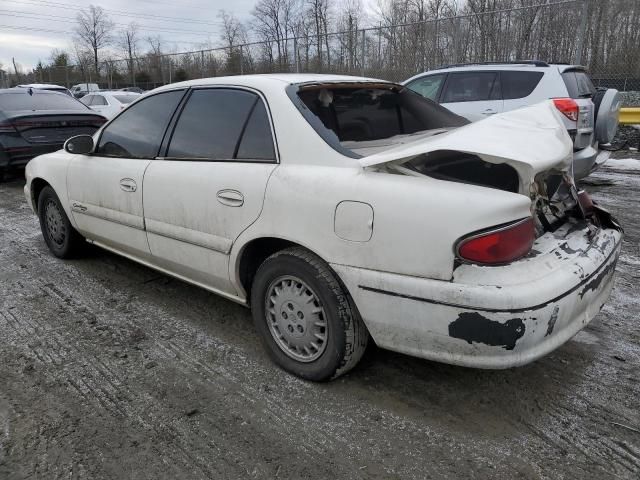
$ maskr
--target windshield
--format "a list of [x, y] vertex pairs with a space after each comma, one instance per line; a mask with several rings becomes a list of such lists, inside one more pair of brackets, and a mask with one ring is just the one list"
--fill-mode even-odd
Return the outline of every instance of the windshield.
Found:
[[67, 95], [61, 93], [45, 91], [37, 91], [34, 89], [31, 95], [27, 91], [23, 91], [12, 93], [5, 93], [0, 95], [0, 109], [10, 111], [31, 111], [54, 110], [72, 110], [85, 111], [88, 109], [83, 104]]
[[357, 143], [384, 140], [431, 130], [462, 126], [469, 122], [465, 119], [458, 116], [407, 88], [392, 84], [362, 83], [364, 84], [334, 84], [314, 85], [300, 88], [296, 95], [305, 108], [298, 104], [299, 109], [318, 133], [331, 145], [343, 153], [344, 149], [353, 154], [358, 150]]

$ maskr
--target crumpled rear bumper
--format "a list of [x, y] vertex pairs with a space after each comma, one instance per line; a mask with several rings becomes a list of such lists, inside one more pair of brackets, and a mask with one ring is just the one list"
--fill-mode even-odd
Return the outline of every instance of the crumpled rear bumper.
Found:
[[437, 361], [479, 368], [506, 368], [526, 364], [554, 350], [575, 335], [597, 314], [607, 299], [613, 286], [613, 276], [621, 245], [622, 231], [614, 226], [596, 230], [584, 221], [565, 225], [555, 232], [545, 234], [537, 240], [531, 255], [509, 265], [497, 267], [483, 267], [475, 265], [462, 265], [456, 269], [452, 282], [405, 276], [338, 265], [332, 265], [349, 290], [374, 340], [381, 347]]

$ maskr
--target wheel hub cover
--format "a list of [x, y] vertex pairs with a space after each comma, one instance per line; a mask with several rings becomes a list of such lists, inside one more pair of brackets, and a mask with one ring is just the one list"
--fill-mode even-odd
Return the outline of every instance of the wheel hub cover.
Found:
[[326, 349], [328, 334], [328, 327], [324, 310], [317, 295], [305, 282], [294, 276], [284, 276], [276, 279], [271, 283], [267, 291], [265, 310], [269, 330], [279, 348], [290, 357], [300, 362], [310, 362], [319, 358]]

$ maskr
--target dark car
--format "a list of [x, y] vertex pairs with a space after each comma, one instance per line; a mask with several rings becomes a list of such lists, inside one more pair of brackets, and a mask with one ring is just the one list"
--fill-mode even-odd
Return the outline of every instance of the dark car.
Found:
[[0, 180], [9, 168], [24, 166], [32, 157], [61, 149], [65, 140], [73, 136], [83, 134], [91, 135], [105, 123], [106, 119], [75, 99], [62, 93], [30, 88], [13, 88], [9, 89], [0, 89]]

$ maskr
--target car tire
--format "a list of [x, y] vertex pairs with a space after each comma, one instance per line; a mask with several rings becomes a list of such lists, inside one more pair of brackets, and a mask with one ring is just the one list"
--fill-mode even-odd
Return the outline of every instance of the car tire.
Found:
[[43, 236], [47, 245], [50, 250], [56, 257], [65, 259], [74, 257], [81, 253], [85, 244], [84, 239], [72, 226], [60, 201], [54, 190], [50, 186], [46, 186], [42, 190], [38, 198], [38, 215]]
[[278, 252], [267, 258], [259, 267], [252, 284], [251, 301], [254, 322], [268, 353], [275, 363], [285, 370], [307, 380], [324, 381], [336, 378], [352, 369], [360, 360], [368, 344], [369, 334], [349, 294], [329, 266], [317, 256], [303, 248], [293, 247]]

